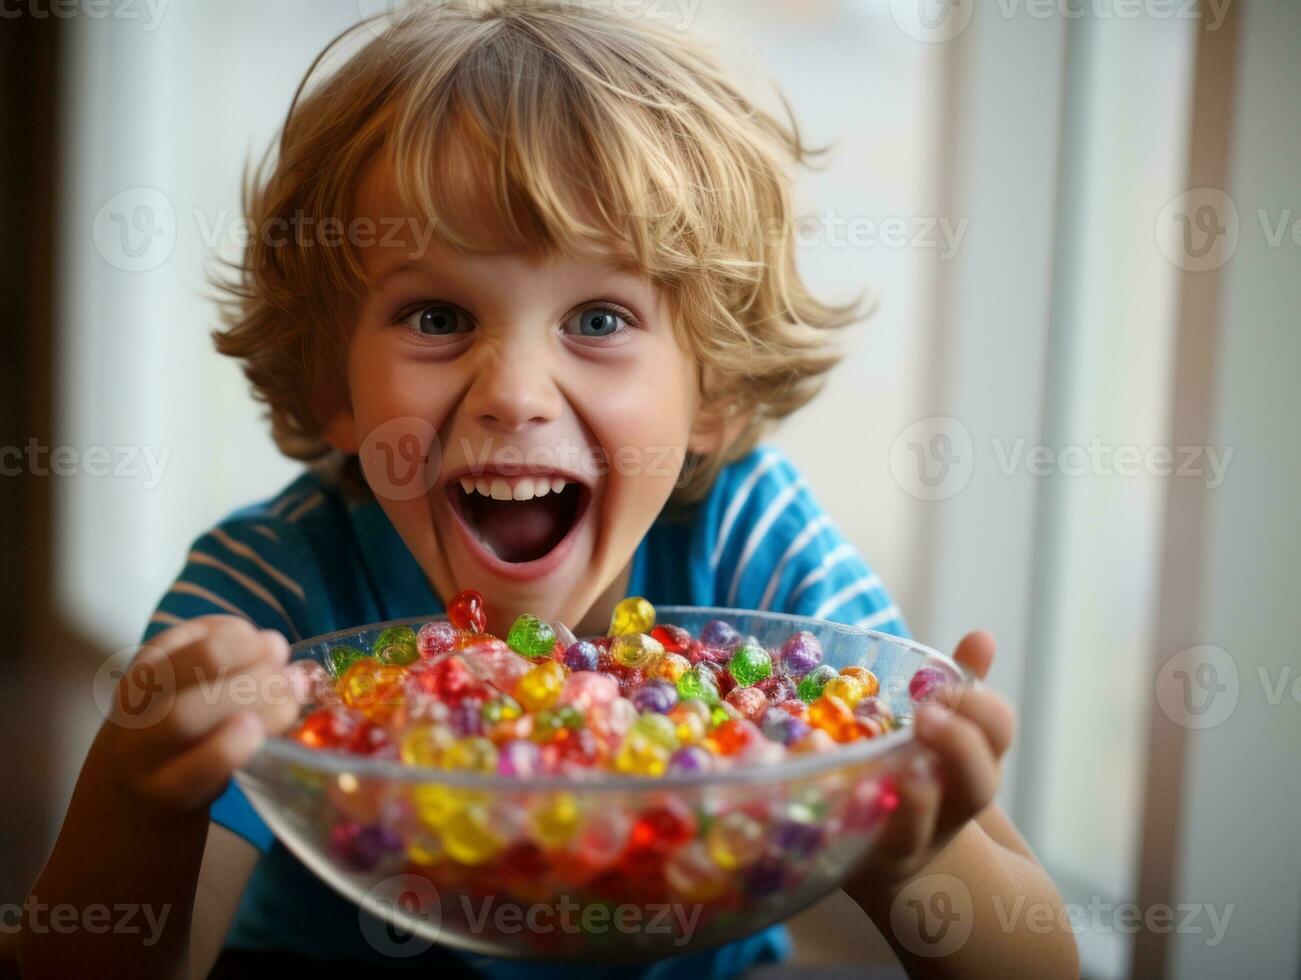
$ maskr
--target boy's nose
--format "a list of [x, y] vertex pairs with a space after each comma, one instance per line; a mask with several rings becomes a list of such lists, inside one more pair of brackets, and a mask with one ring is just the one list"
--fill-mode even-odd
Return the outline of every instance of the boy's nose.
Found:
[[561, 411], [562, 395], [552, 380], [545, 357], [536, 351], [527, 352], [510, 348], [493, 352], [481, 362], [466, 396], [466, 408], [472, 417], [488, 427], [515, 433], [532, 423], [543, 423], [556, 419]]

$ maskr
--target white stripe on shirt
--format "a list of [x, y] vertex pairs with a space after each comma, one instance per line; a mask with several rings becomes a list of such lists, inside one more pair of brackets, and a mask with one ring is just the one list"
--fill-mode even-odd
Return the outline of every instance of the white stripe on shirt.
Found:
[[716, 571], [727, 544], [731, 530], [755, 485], [764, 474], [779, 462], [781, 458], [778, 454], [769, 452], [765, 454], [762, 460], [747, 476], [737, 489], [725, 513], [718, 532], [719, 536], [710, 559], [710, 572]]
[[769, 581], [758, 607], [761, 611], [769, 609], [786, 567], [793, 558], [798, 554], [825, 528], [831, 523], [830, 515], [824, 513], [808, 524], [790, 544], [780, 559]]
[[850, 599], [879, 587], [879, 578], [873, 574], [857, 580], [834, 594], [826, 600], [811, 614], [813, 618], [822, 619], [828, 618]]
[[855, 553], [853, 546], [847, 542], [843, 542], [824, 556], [818, 566], [808, 573], [796, 586], [792, 592], [789, 601], [792, 605], [805, 590], [823, 579], [835, 565], [847, 558], [853, 557]]
[[753, 528], [747, 539], [733, 575], [727, 595], [727, 606], [734, 606], [740, 582], [750, 560], [777, 519], [804, 486], [806, 481], [801, 477], [784, 488], [770, 504]]
[[887, 607], [857, 621], [854, 627], [865, 629], [874, 629], [883, 624], [899, 618], [899, 611], [896, 605], [892, 604]]

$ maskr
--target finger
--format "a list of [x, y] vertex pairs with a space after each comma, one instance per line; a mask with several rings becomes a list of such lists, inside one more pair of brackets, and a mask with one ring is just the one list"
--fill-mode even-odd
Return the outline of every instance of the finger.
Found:
[[203, 680], [212, 680], [264, 658], [282, 664], [288, 662], [289, 646], [283, 635], [275, 630], [258, 628], [248, 621], [232, 617], [224, 617], [224, 621], [211, 627], [203, 640], [175, 651], [171, 656], [173, 674], [178, 690]]
[[947, 706], [976, 725], [983, 734], [996, 758], [1002, 758], [1015, 736], [1016, 723], [1015, 714], [1009, 702], [999, 693], [982, 685], [968, 685], [960, 688], [948, 687], [941, 690], [932, 703]]
[[242, 667], [209, 682], [194, 684], [178, 692], [171, 708], [150, 734], [161, 752], [174, 753], [177, 746], [191, 743], [202, 737], [225, 718], [241, 711], [252, 711], [262, 720], [266, 731], [279, 733], [297, 717], [300, 706], [293, 696], [292, 684], [283, 666], [266, 658], [249, 666]]
[[896, 777], [895, 782], [898, 803], [887, 819], [873, 849], [873, 862], [897, 869], [906, 869], [928, 846], [933, 836], [938, 816], [941, 794], [935, 768], [935, 760], [928, 751], [922, 750], [913, 755]]
[[228, 718], [210, 735], [179, 756], [163, 766], [146, 781], [144, 792], [160, 802], [185, 809], [196, 808], [209, 802], [220, 793], [234, 771], [251, 759], [266, 739], [261, 719], [253, 712], [241, 712]]
[[986, 677], [996, 651], [996, 639], [987, 631], [974, 631], [969, 633], [958, 643], [953, 656], [954, 660], [966, 667], [982, 680]]
[[933, 749], [939, 757], [944, 788], [938, 823], [945, 829], [968, 819], [991, 802], [999, 784], [998, 762], [989, 743], [975, 723], [942, 706], [931, 704], [920, 707], [914, 719], [914, 727], [919, 740]]

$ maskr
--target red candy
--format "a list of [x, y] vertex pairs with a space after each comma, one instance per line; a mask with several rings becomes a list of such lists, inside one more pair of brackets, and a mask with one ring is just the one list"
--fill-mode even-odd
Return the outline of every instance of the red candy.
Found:
[[344, 710], [333, 707], [321, 707], [310, 712], [302, 721], [295, 733], [295, 738], [303, 744], [315, 749], [347, 749], [357, 733], [358, 723], [356, 716]]
[[666, 653], [684, 653], [691, 645], [692, 639], [688, 631], [680, 627], [669, 624], [660, 624], [653, 628], [650, 635], [661, 643]]
[[483, 633], [486, 628], [486, 616], [483, 599], [479, 592], [472, 590], [464, 590], [456, 595], [448, 604], [447, 612], [449, 620], [458, 628], [475, 633]]

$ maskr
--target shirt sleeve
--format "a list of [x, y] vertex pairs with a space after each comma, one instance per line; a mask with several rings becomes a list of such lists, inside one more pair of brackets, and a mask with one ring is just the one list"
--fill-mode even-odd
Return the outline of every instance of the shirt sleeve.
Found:
[[765, 448], [748, 457], [728, 475], [714, 519], [713, 545], [708, 558], [713, 572], [715, 593], [722, 605], [803, 615], [904, 636], [910, 635], [901, 614], [878, 577], [817, 502], [801, 473], [778, 451]]
[[[297, 526], [270, 516], [232, 518], [200, 536], [192, 545], [180, 574], [159, 602], [144, 632], [143, 643], [161, 632], [188, 619], [211, 614], [237, 615], [259, 627], [280, 630], [291, 643], [303, 638], [310, 622], [308, 603], [319, 588], [309, 550]], [[262, 852], [269, 850], [275, 837], [232, 779], [210, 810], [210, 820], [245, 838]]]

